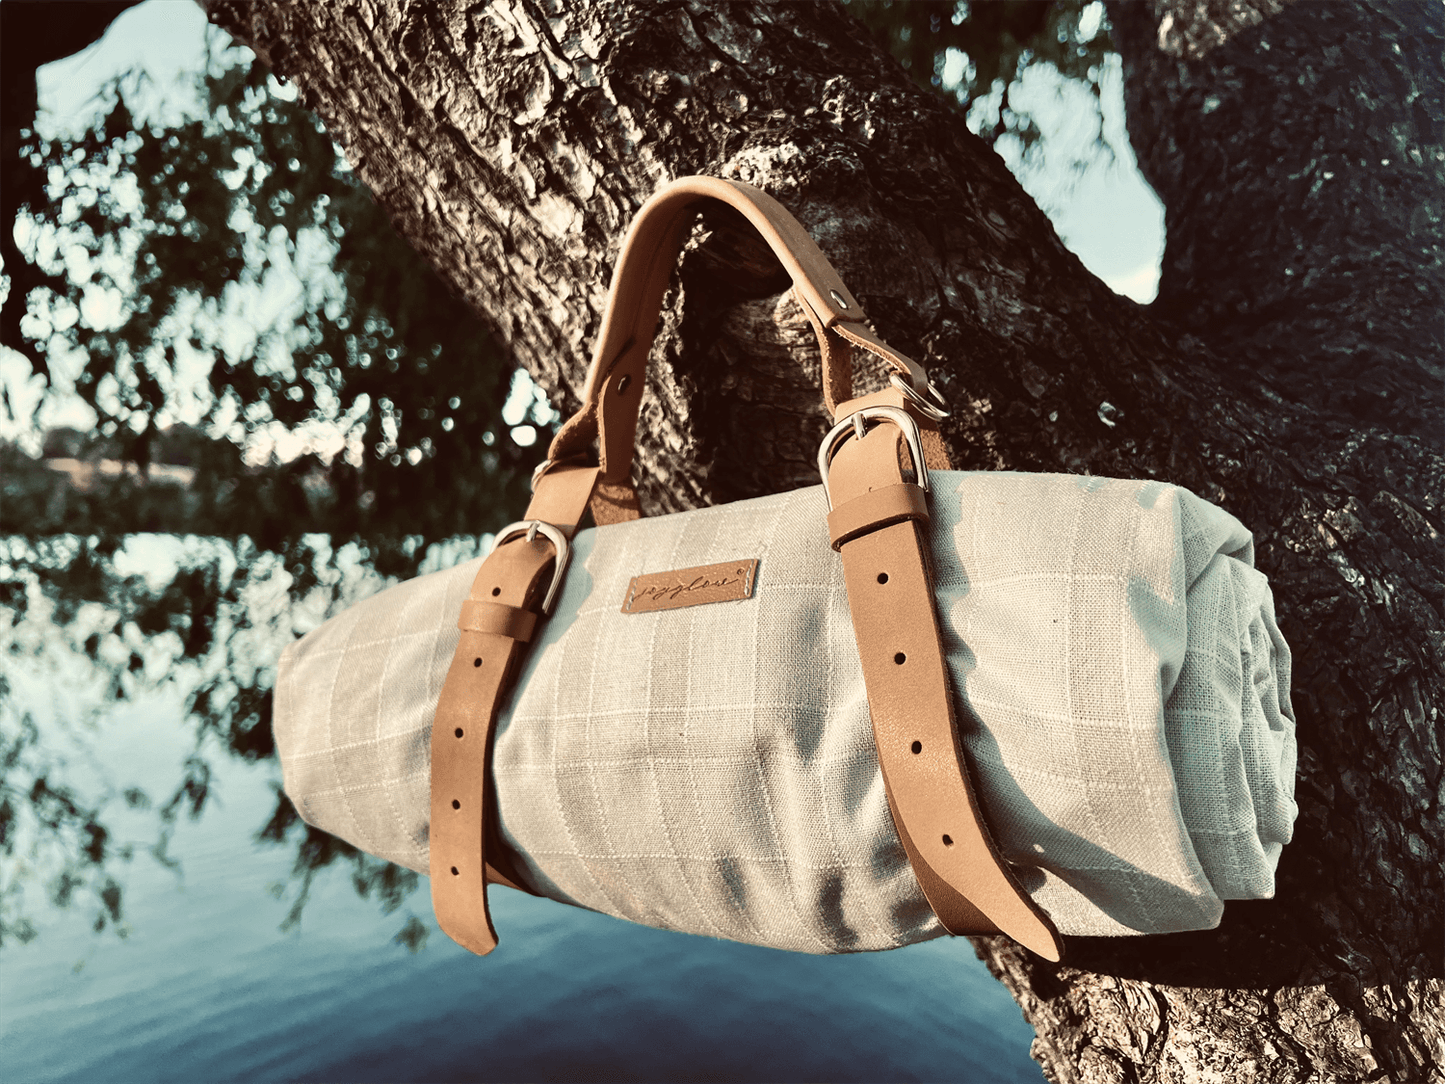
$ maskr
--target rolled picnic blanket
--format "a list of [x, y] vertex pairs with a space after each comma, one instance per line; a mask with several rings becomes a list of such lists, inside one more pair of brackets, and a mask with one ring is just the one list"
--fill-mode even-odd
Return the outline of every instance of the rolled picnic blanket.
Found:
[[[656, 926], [811, 953], [883, 949], [942, 935], [895, 832], [877, 759], [840, 561], [829, 545], [820, 486], [726, 506], [608, 526], [579, 533], [563, 590], [500, 717], [492, 760], [501, 829], [524, 887], [547, 897]], [[1214, 927], [1226, 900], [1271, 897], [1277, 860], [1293, 829], [1295, 746], [1287, 650], [1248, 533], [1234, 517], [1183, 489], [1156, 482], [997, 472], [933, 472], [930, 528], [935, 594], [963, 738], [987, 824], [1023, 886], [1065, 935], [1144, 935]], [[428, 870], [429, 728], [458, 637], [456, 619], [481, 559], [397, 585], [344, 611], [287, 648], [279, 664], [274, 721], [287, 792], [305, 820], [381, 857], [422, 872]], [[658, 569], [757, 560], [752, 597], [704, 606], [623, 614], [621, 604], [632, 578]]]

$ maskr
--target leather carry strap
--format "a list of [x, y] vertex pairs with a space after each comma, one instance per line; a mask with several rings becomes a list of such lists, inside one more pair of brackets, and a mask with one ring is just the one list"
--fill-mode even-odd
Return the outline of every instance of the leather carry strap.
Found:
[[[496, 830], [495, 796], [491, 784], [490, 760], [493, 736], [503, 696], [520, 668], [526, 643], [532, 638], [542, 601], [557, 578], [554, 572], [559, 555], [544, 534], [508, 540], [493, 551], [478, 570], [458, 622], [462, 632], [438, 703], [431, 733], [431, 787], [429, 865], [432, 899], [439, 926], [458, 944], [482, 956], [498, 945], [487, 902], [486, 884], [519, 885], [502, 870], [507, 864]], [[544, 474], [527, 512], [527, 522], [546, 524], [571, 539], [585, 511], [598, 471], [596, 467], [558, 466]]]
[[926, 505], [919, 515], [924, 489], [906, 481], [900, 460], [901, 430], [887, 421], [844, 443], [832, 459], [827, 484], [834, 511], [828, 516], [841, 557], [878, 755], [894, 823], [926, 898], [946, 929], [953, 934], [1005, 933], [1044, 958], [1059, 961], [1064, 945], [1052, 921], [1029, 897], [996, 850], [976, 799], [957, 732], [951, 684], [934, 605], [932, 579], [927, 566]]
[[636, 517], [636, 499], [632, 494], [630, 471], [647, 358], [656, 330], [662, 302], [700, 201], [716, 199], [741, 211], [769, 244], [793, 280], [793, 292], [820, 337], [825, 401], [830, 410], [851, 395], [851, 342], [872, 351], [919, 392], [930, 387], [924, 367], [883, 343], [866, 325], [862, 308], [814, 241], [791, 214], [763, 191], [740, 182], [710, 177], [685, 177], [668, 184], [643, 205], [628, 231], [614, 270], [608, 303], [580, 409], [560, 430], [548, 453], [552, 462], [590, 453], [594, 440], [598, 441], [602, 481], [592, 508], [599, 525]]
[[[844, 444], [831, 462], [829, 530], [842, 558], [879, 756], [893, 820], [925, 895], [947, 929], [954, 933], [1005, 932], [1048, 959], [1059, 960], [1063, 945], [1052, 923], [1019, 886], [993, 845], [971, 788], [955, 721], [926, 558], [926, 502], [917, 483], [928, 467], [947, 467], [946, 453], [924, 402], [937, 396], [921, 366], [885, 346], [862, 321], [861, 308], [796, 219], [763, 192], [736, 182], [696, 177], [673, 182], [648, 201], [632, 225], [618, 262], [582, 408], [560, 429], [538, 478], [528, 519], [550, 523], [570, 539], [589, 501], [599, 526], [639, 515], [630, 470], [646, 362], [663, 299], [696, 202], [718, 198], [744, 212], [793, 276], [795, 294], [818, 333], [823, 354], [825, 399], [841, 418], [878, 405], [907, 411], [923, 432], [906, 468], [900, 457], [899, 432], [886, 423], [865, 434], [861, 418], [855, 425], [859, 438]], [[499, 547], [480, 570], [461, 618], [462, 634], [433, 724], [431, 873], [434, 902], [442, 929], [464, 946], [483, 955], [496, 945], [484, 886], [503, 877], [494, 867], [503, 852], [491, 833], [490, 746], [502, 695], [518, 666], [554, 556], [548, 542], [530, 537]], [[894, 389], [851, 401], [851, 344], [870, 350], [895, 368]], [[598, 468], [566, 467], [565, 461], [588, 453], [595, 438], [601, 451]]]

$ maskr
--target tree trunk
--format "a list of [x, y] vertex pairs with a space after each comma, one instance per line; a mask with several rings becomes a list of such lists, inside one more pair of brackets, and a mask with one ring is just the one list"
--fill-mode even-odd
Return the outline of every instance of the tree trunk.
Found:
[[[1170, 246], [1158, 315], [1114, 294], [1086, 272], [1000, 162], [942, 102], [919, 88], [834, 5], [562, 0], [505, 0], [469, 6], [361, 0], [314, 4], [217, 0], [208, 9], [315, 107], [401, 231], [473, 305], [565, 412], [576, 405], [620, 237], [641, 202], [671, 176], [706, 172], [757, 183], [791, 207], [830, 255], [886, 339], [929, 364], [955, 411], [944, 432], [958, 466], [1165, 477], [1225, 506], [1251, 527], [1295, 656], [1301, 815], [1271, 902], [1231, 903], [1219, 930], [1165, 937], [1071, 940], [1067, 966], [1050, 965], [1000, 937], [976, 943], [1038, 1031], [1034, 1054], [1053, 1081], [1430, 1080], [1445, 1062], [1442, 1015], [1440, 671], [1445, 652], [1440, 542], [1445, 463], [1416, 436], [1438, 407], [1439, 214], [1425, 198], [1438, 196], [1438, 16], [1363, 7], [1181, 2], [1116, 12], [1140, 157], [1169, 209]], [[709, 213], [684, 259], [655, 356], [635, 477], [647, 512], [670, 511], [809, 484], [824, 420], [810, 335], [770, 256], [726, 213]], [[1348, 181], [1350, 198], [1327, 204], [1302, 164], [1387, 142], [1398, 174], [1370, 166]]]
[[1230, 378], [1252, 382], [1262, 378], [1282, 396], [1439, 442], [1445, 325], [1441, 318], [1441, 198], [1445, 167], [1439, 144], [1445, 76], [1440, 52], [1445, 25], [1438, 3], [1284, 5], [1278, 0], [1251, 0], [1233, 5], [1166, 5], [1116, 4], [1111, 10], [1115, 38], [1127, 63], [1129, 133], [1143, 172], [1165, 204], [1168, 240], [1163, 278], [1153, 311], [1206, 342], [1229, 367]]

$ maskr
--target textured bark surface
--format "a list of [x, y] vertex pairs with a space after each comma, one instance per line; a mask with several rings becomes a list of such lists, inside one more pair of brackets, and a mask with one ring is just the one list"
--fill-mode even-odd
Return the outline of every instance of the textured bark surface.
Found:
[[1128, 63], [1128, 124], [1141, 169], [1165, 202], [1169, 244], [1155, 312], [1204, 341], [1227, 365], [1231, 379], [1266, 382], [1281, 395], [1439, 442], [1445, 366], [1445, 328], [1440, 301], [1445, 278], [1440, 241], [1445, 159], [1439, 152], [1445, 72], [1440, 49], [1445, 23], [1440, 4], [1301, 3], [1287, 7], [1274, 0], [1208, 5], [1172, 1], [1158, 5], [1125, 3], [1112, 10], [1115, 37]]
[[[1067, 965], [1049, 965], [1000, 938], [976, 943], [1038, 1031], [1034, 1053], [1054, 1081], [1431, 1080], [1442, 1068], [1440, 717], [1445, 634], [1440, 531], [1445, 462], [1418, 434], [1439, 418], [1439, 299], [1438, 100], [1425, 91], [1440, 53], [1429, 24], [1404, 42], [1400, 11], [1340, 5], [1190, 4], [1118, 12], [1141, 156], [1169, 211], [1170, 246], [1158, 313], [1116, 296], [1085, 271], [995, 156], [833, 5], [553, 0], [440, 5], [377, 0], [312, 3], [210, 3], [210, 14], [302, 90], [407, 238], [467, 297], [565, 411], [576, 404], [618, 242], [634, 210], [667, 178], [700, 171], [743, 179], [773, 192], [815, 233], [888, 341], [930, 364], [956, 412], [944, 431], [958, 465], [1168, 478], [1226, 506], [1252, 528], [1296, 661], [1301, 816], [1272, 901], [1230, 904], [1219, 930], [1153, 939], [1072, 939]], [[658, 513], [808, 484], [823, 422], [811, 337], [766, 252], [727, 214], [707, 215], [685, 260], [658, 342], [636, 472], [645, 509]], [[1324, 203], [1297, 163], [1324, 160], [1332, 132], [1345, 141], [1396, 140], [1415, 167], [1398, 186], [1365, 169], [1346, 203]], [[1280, 123], [1261, 94], [1285, 91], [1301, 122]]]

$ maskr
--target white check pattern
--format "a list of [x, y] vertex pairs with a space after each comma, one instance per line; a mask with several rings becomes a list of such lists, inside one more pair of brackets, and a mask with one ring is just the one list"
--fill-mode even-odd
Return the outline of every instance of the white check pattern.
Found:
[[[893, 830], [876, 756], [839, 559], [827, 544], [822, 489], [818, 488], [580, 533], [565, 587], [500, 722], [493, 760], [502, 825], [530, 886], [545, 896], [655, 926], [814, 953], [884, 949], [941, 935]], [[1270, 897], [1279, 852], [1293, 830], [1295, 749], [1287, 648], [1276, 627], [1267, 580], [1252, 567], [1252, 539], [1235, 518], [1186, 491], [1159, 483], [1034, 474], [934, 472], [931, 505], [936, 594], [963, 732], [988, 822], [1025, 886], [1066, 935], [1170, 932], [1216, 926], [1224, 899]], [[454, 623], [479, 561], [394, 586], [344, 612], [285, 650], [277, 683], [275, 723], [287, 790], [304, 818], [378, 856], [426, 871], [430, 721], [458, 635]], [[760, 560], [752, 599], [649, 613], [619, 612], [632, 576], [746, 558]]]

